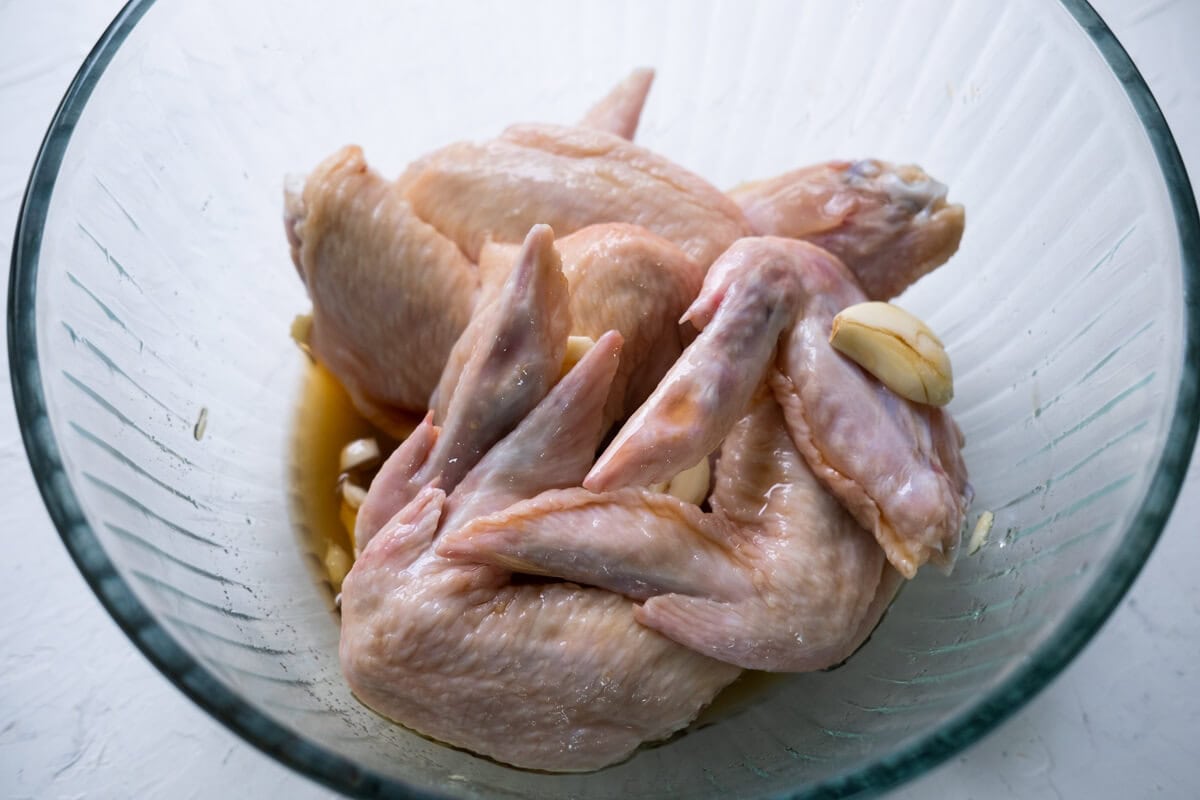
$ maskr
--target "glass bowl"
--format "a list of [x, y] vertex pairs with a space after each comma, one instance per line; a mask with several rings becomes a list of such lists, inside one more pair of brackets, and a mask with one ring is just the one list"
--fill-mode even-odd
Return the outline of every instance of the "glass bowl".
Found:
[[[52, 122], [30, 181], [16, 238], [8, 320], [13, 382], [26, 447], [46, 504], [81, 571], [130, 639], [186, 694], [251, 743], [317, 780], [354, 795], [507, 797], [830, 796], [877, 790], [922, 772], [983, 734], [1044, 686], [1098, 629], [1146, 559], [1174, 501], [1196, 433], [1199, 235], [1194, 200], [1165, 121], [1129, 59], [1086, 2], [759, 2], [296, 3], [163, 0], [128, 4], [87, 59]], [[293, 507], [290, 450], [307, 363], [287, 335], [290, 319], [308, 303], [289, 261], [281, 223], [281, 181], [346, 142], [357, 142], [386, 174], [449, 140], [488, 137], [513, 120], [569, 121], [634, 65], [659, 69], [639, 139], [724, 186], [830, 157], [874, 156], [925, 165], [969, 211], [961, 252], [902, 299], [943, 335], [957, 368], [954, 403], [977, 496], [968, 521], [993, 511], [991, 533], [964, 550], [951, 576], [925, 571], [905, 589], [867, 646], [839, 670], [789, 677], [679, 737], [596, 774], [556, 775], [519, 771], [424, 739], [380, 719], [354, 701], [338, 673], [338, 617]]]

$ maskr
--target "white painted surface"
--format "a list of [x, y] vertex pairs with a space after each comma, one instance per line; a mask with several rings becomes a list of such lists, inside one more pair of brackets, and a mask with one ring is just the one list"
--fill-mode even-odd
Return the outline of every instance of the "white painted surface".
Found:
[[[150, 666], [109, 619], [72, 565], [39, 500], [20, 442], [15, 416], [5, 390], [0, 408], [0, 529], [6, 533], [0, 588], [5, 613], [0, 621], [0, 797], [288, 797], [292, 800], [330, 796], [329, 792], [286, 770], [235, 737], [190, 703]], [[1200, 797], [1200, 541], [1194, 520], [1200, 515], [1200, 466], [1194, 465], [1162, 541], [1119, 610], [1074, 663], [1033, 702], [981, 742], [918, 781], [894, 793], [895, 798], [952, 798]], [[89, 48], [121, 4], [113, 0], [0, 0], [0, 254], [8, 255], [21, 193], [40, 139], [60, 97]], [[1192, 176], [1200, 176], [1200, 10], [1195, 0], [1096, 0], [1095, 5], [1139, 65], [1165, 112]]]

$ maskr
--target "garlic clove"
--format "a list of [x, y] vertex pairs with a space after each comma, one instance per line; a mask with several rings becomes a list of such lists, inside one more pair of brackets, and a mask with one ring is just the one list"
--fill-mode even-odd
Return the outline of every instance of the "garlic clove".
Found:
[[362, 438], [350, 442], [342, 448], [339, 459], [339, 471], [343, 473], [358, 469], [366, 468], [376, 465], [380, 460], [381, 454], [378, 442], [373, 438]]
[[695, 465], [679, 473], [671, 479], [666, 491], [677, 498], [696, 505], [702, 504], [709, 494], [711, 476], [709, 460], [707, 456]]
[[347, 506], [356, 511], [360, 508], [366, 498], [366, 489], [347, 478], [343, 478], [339, 483], [339, 486], [343, 501]]
[[595, 343], [591, 337], [571, 335], [568, 339], [563, 362], [559, 375], [560, 380], [575, 366]]
[[290, 336], [302, 351], [312, 359], [314, 358], [311, 348], [311, 338], [313, 323], [313, 317], [311, 313], [309, 314], [301, 314], [294, 317], [290, 327]]
[[953, 381], [950, 360], [940, 339], [916, 316], [891, 303], [872, 301], [849, 306], [834, 317], [829, 341], [835, 349], [857, 363], [895, 393], [915, 402], [939, 406], [948, 404], [953, 396]]
[[709, 492], [711, 479], [709, 459], [706, 457], [697, 464], [678, 473], [668, 481], [651, 484], [647, 488], [652, 492], [669, 494], [677, 498], [696, 505], [702, 504], [707, 497]]
[[342, 584], [352, 565], [352, 560], [347, 552], [337, 544], [329, 543], [323, 558], [324, 565], [335, 593], [340, 591]]

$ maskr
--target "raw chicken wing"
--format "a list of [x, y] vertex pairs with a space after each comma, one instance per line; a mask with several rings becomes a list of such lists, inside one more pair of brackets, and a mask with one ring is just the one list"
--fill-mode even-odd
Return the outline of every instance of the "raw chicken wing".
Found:
[[474, 304], [478, 278], [474, 267], [453, 243], [415, 216], [397, 186], [368, 169], [360, 147], [347, 146], [325, 160], [308, 177], [301, 191], [286, 192], [286, 226], [293, 259], [313, 303], [313, 322], [309, 344], [312, 352], [342, 383], [363, 415], [389, 428], [400, 410], [425, 410], [451, 348], [468, 323]]
[[385, 525], [355, 564], [343, 585], [341, 663], [352, 690], [368, 707], [423, 734], [517, 766], [554, 771], [594, 770], [627, 757], [641, 742], [662, 738], [685, 726], [740, 670], [680, 646], [637, 622], [632, 601], [607, 591], [564, 583], [514, 584], [506, 569], [453, 562], [435, 554], [432, 543], [472, 519], [552, 488], [576, 485], [590, 464], [599, 439], [603, 403], [617, 364], [620, 336], [613, 332], [602, 338], [513, 432], [489, 451], [448, 498], [443, 490], [427, 486]]
[[[678, 321], [699, 291], [705, 270], [672, 243], [634, 224], [610, 223], [589, 226], [559, 240], [556, 245], [561, 254], [570, 297], [571, 334], [596, 339], [608, 330], [619, 330], [624, 340], [621, 364], [613, 384], [606, 420], [612, 422], [642, 404], [683, 350], [683, 331]], [[485, 245], [480, 258], [481, 292], [485, 298], [495, 291], [492, 286], [503, 280], [516, 256], [517, 247], [491, 242]]]
[[950, 565], [971, 494], [961, 456], [961, 432], [944, 411], [900, 398], [830, 346], [828, 336], [835, 313], [866, 298], [844, 265], [821, 248], [797, 240], [765, 237], [743, 239], [732, 247], [709, 269], [702, 292], [685, 316], [703, 330], [641, 408], [625, 424], [583, 483], [594, 491], [661, 482], [706, 456], [723, 440], [764, 378], [768, 378], [782, 408], [794, 443], [816, 476], [878, 540], [893, 565], [907, 578], [930, 558], [944, 566]]
[[705, 267], [738, 237], [749, 234], [750, 228], [737, 205], [703, 179], [660, 156], [611, 133], [583, 128], [548, 125], [517, 125], [486, 144], [456, 143], [415, 161], [404, 177], [405, 195], [419, 217], [458, 244], [468, 257], [477, 260], [486, 241], [518, 243], [533, 224], [546, 222], [561, 236], [595, 223], [622, 222], [638, 224], [671, 241]]
[[869, 299], [886, 300], [900, 294], [907, 286], [949, 259], [958, 248], [966, 217], [962, 205], [946, 203], [947, 188], [915, 165], [898, 166], [872, 159], [853, 161], [836, 161], [798, 169], [770, 179], [745, 184], [731, 191], [756, 233], [802, 239], [829, 250], [850, 268]]
[[641, 68], [635, 70], [590, 109], [580, 121], [580, 126], [611, 133], [631, 141], [636, 132], [642, 111], [654, 77], [654, 69]]
[[[399, 447], [381, 468], [358, 514], [355, 541], [360, 550], [384, 522], [414, 497], [421, 487], [436, 482], [438, 487], [450, 493], [486, 452], [532, 410], [560, 374], [570, 323], [567, 288], [550, 228], [540, 224], [530, 230], [516, 258], [516, 264], [497, 297], [476, 315], [460, 338], [448, 360], [437, 394], [433, 421], [441, 426], [438, 435], [429, 441], [429, 456], [415, 464], [408, 447]], [[422, 437], [431, 436], [426, 427], [420, 433]]]
[[829, 667], [847, 658], [873, 629], [898, 584], [891, 574], [881, 590], [881, 576], [891, 571], [876, 541], [821, 487], [795, 449], [775, 400], [768, 393], [736, 424], [722, 447], [710, 514], [668, 495], [632, 487], [598, 495], [579, 488], [551, 491], [477, 520], [438, 540], [438, 553], [601, 586], [646, 602], [635, 612], [638, 621], [699, 652], [745, 668], [779, 671], [805, 671]]

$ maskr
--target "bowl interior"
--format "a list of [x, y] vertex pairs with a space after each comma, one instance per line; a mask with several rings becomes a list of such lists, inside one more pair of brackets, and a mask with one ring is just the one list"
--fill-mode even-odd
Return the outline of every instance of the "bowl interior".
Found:
[[[1173, 497], [1194, 432], [1193, 410], [1176, 410], [1195, 390], [1194, 366], [1185, 366], [1188, 293], [1173, 200], [1187, 216], [1190, 190], [1158, 167], [1170, 137], [1136, 95], [1133, 100], [1071, 11], [1090, 21], [1088, 8], [1024, 0], [985, 10], [977, 2], [822, 3], [619, 2], [466, 4], [348, 2], [332, 7], [224, 0], [208, 4], [148, 3], [128, 7], [75, 86], [43, 153], [21, 227], [14, 282], [13, 375], [32, 460], [66, 542], [118, 620], [172, 678], [225, 722], [293, 766], [340, 787], [369, 795], [404, 789], [461, 796], [700, 796], [800, 794], [878, 786], [920, 769], [973, 738], [1045, 682], [1093, 631], [1145, 557]], [[486, 138], [515, 120], [570, 121], [632, 66], [653, 65], [659, 71], [638, 139], [724, 187], [825, 158], [871, 156], [924, 165], [969, 211], [961, 252], [901, 298], [944, 336], [956, 368], [955, 416], [963, 429], [976, 500], [968, 521], [993, 511], [991, 534], [947, 576], [928, 570], [906, 588], [866, 647], [840, 669], [773, 682], [747, 700], [727, 702], [708, 724], [596, 774], [561, 776], [518, 771], [429, 741], [385, 722], [356, 703], [339, 676], [333, 600], [293, 510], [291, 450], [306, 363], [287, 335], [290, 319], [309, 305], [289, 261], [281, 223], [281, 179], [352, 141], [386, 174], [449, 140]]]

